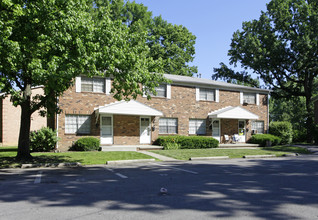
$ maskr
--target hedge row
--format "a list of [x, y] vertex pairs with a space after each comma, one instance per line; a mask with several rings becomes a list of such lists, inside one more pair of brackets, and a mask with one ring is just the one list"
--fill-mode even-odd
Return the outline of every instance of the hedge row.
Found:
[[279, 145], [281, 141], [281, 138], [278, 137], [270, 134], [254, 134], [256, 135], [252, 135], [250, 142], [255, 144], [259, 144], [260, 146], [264, 146], [268, 145], [265, 143], [268, 141], [270, 141], [272, 146], [277, 145]]
[[217, 148], [219, 144], [219, 142], [215, 139], [211, 137], [195, 136], [159, 136], [155, 143], [156, 144], [164, 147], [164, 149], [191, 149], [210, 148]]

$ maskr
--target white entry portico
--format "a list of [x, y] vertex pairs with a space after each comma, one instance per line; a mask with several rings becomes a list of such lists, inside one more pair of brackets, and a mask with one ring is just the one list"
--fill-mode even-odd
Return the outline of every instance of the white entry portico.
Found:
[[116, 126], [116, 116], [130, 116], [134, 118], [138, 117], [138, 121], [132, 125], [138, 129], [138, 134], [135, 128], [135, 132], [139, 137], [139, 144], [151, 144], [152, 122], [152, 118], [156, 116], [163, 116], [163, 113], [153, 108], [134, 100], [129, 101], [121, 101], [102, 106], [95, 108], [96, 121], [99, 121], [100, 125], [100, 136], [101, 144], [111, 145], [112, 144], [123, 144], [121, 143], [116, 143], [116, 137], [127, 137], [127, 139], [131, 138], [129, 132], [130, 128], [127, 126], [132, 126], [131, 123], [121, 123], [121, 127], [116, 129], [115, 124]]
[[[229, 106], [215, 111], [209, 112], [208, 117], [212, 119], [212, 136], [220, 142], [221, 138], [221, 135], [228, 135], [237, 136], [238, 138], [237, 142], [246, 142], [246, 120], [256, 120], [260, 117], [251, 112], [239, 106], [235, 107]], [[222, 119], [232, 119], [237, 120], [237, 130], [232, 134], [226, 133], [222, 134], [221, 130], [222, 124]]]

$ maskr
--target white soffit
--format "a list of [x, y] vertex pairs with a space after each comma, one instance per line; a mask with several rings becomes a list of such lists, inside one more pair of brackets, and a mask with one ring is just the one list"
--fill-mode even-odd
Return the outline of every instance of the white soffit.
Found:
[[107, 114], [126, 115], [131, 115], [152, 116], [163, 116], [163, 113], [157, 110], [139, 102], [134, 100], [129, 100], [131, 101], [121, 101], [102, 106], [95, 108], [95, 111], [99, 114]]
[[234, 119], [251, 119], [255, 120], [259, 118], [258, 116], [243, 108], [238, 106], [236, 107], [229, 106], [224, 108], [211, 112], [208, 114], [209, 118], [215, 118]]

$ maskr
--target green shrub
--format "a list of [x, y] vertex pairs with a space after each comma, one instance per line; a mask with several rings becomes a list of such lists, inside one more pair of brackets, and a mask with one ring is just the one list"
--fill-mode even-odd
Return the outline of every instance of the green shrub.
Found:
[[281, 138], [278, 137], [270, 134], [254, 134], [256, 135], [252, 135], [250, 142], [255, 144], [259, 144], [261, 146], [266, 146], [266, 142], [269, 141], [270, 141], [272, 146], [277, 145], [281, 143]]
[[155, 144], [157, 144], [164, 147], [164, 149], [170, 149], [174, 147], [180, 149], [191, 149], [210, 148], [214, 148], [218, 147], [219, 142], [215, 139], [211, 137], [195, 136], [161, 136], [156, 140]]
[[48, 152], [54, 150], [58, 141], [58, 138], [55, 131], [50, 128], [46, 127], [44, 127], [39, 130], [30, 132], [30, 148], [31, 152]]
[[92, 137], [85, 137], [78, 139], [73, 145], [70, 149], [70, 151], [95, 151], [100, 150], [100, 140], [98, 138]]
[[281, 144], [289, 144], [292, 142], [293, 134], [292, 126], [290, 122], [283, 121], [285, 122], [271, 122], [269, 128], [269, 133], [276, 136], [281, 138]]
[[170, 143], [168, 142], [164, 148], [164, 150], [175, 150], [180, 149], [180, 145], [177, 143]]
[[293, 130], [293, 143], [306, 142], [306, 133], [307, 135], [306, 131], [307, 133], [306, 129], [302, 129], [304, 130]]

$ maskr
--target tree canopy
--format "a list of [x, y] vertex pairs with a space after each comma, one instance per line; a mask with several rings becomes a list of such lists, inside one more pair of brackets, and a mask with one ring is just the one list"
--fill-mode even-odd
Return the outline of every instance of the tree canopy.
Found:
[[251, 73], [250, 75], [247, 71], [236, 72], [228, 67], [226, 64], [222, 63], [220, 63], [221, 67], [219, 68], [214, 68], [214, 70], [215, 74], [212, 75], [212, 79], [215, 80], [221, 79], [229, 83], [237, 84], [254, 87], [259, 88], [260, 88], [260, 83], [258, 79], [255, 79], [251, 77]]
[[160, 16], [154, 17], [152, 16], [152, 12], [148, 11], [148, 8], [142, 4], [121, 0], [108, 0], [104, 1], [102, 0], [97, 2], [102, 5], [108, 5], [111, 9], [111, 18], [114, 20], [120, 20], [129, 27], [132, 33], [146, 30], [148, 32], [147, 41], [150, 51], [150, 56], [155, 60], [161, 59], [163, 63], [163, 69], [164, 73], [171, 74], [191, 76], [198, 71], [196, 66], [190, 66], [189, 64], [194, 60], [195, 48], [194, 46], [196, 38], [186, 27], [169, 23]]
[[[113, 87], [114, 98], [119, 99], [134, 98], [144, 93], [141, 83], [147, 91], [165, 80], [161, 74], [152, 74], [151, 72], [162, 72], [162, 64], [160, 59], [154, 60], [150, 55], [150, 51], [147, 42], [147, 32], [141, 31], [131, 32], [129, 28], [120, 21], [111, 19], [109, 6], [98, 5], [92, 0], [72, 0], [64, 1], [48, 0], [44, 1], [32, 0], [28, 1], [18, 0], [7, 0], [1, 2], [0, 25], [0, 63], [1, 91], [11, 95], [14, 106], [21, 106], [21, 122], [17, 159], [30, 159], [29, 144], [30, 122], [32, 113], [41, 108], [56, 107], [56, 97], [62, 95], [74, 82], [74, 78], [80, 74], [91, 75], [111, 76], [114, 80]], [[32, 96], [31, 88], [40, 85], [44, 85], [44, 95]], [[135, 27], [142, 25], [136, 22]]]
[[[267, 6], [267, 11], [261, 13], [260, 19], [242, 23], [242, 29], [234, 32], [229, 52], [230, 60], [230, 64], [235, 66], [240, 65], [245, 69], [251, 69], [265, 84], [273, 89], [272, 95], [277, 98], [300, 97], [305, 97], [306, 103], [306, 115], [307, 141], [312, 141], [313, 119], [313, 106], [311, 100], [314, 88], [313, 83], [318, 74], [318, 2], [314, 0], [272, 0]], [[241, 79], [243, 74], [236, 74], [227, 72], [227, 77]], [[215, 69], [216, 74], [221, 74], [220, 69]], [[245, 79], [250, 80], [250, 77]]]

